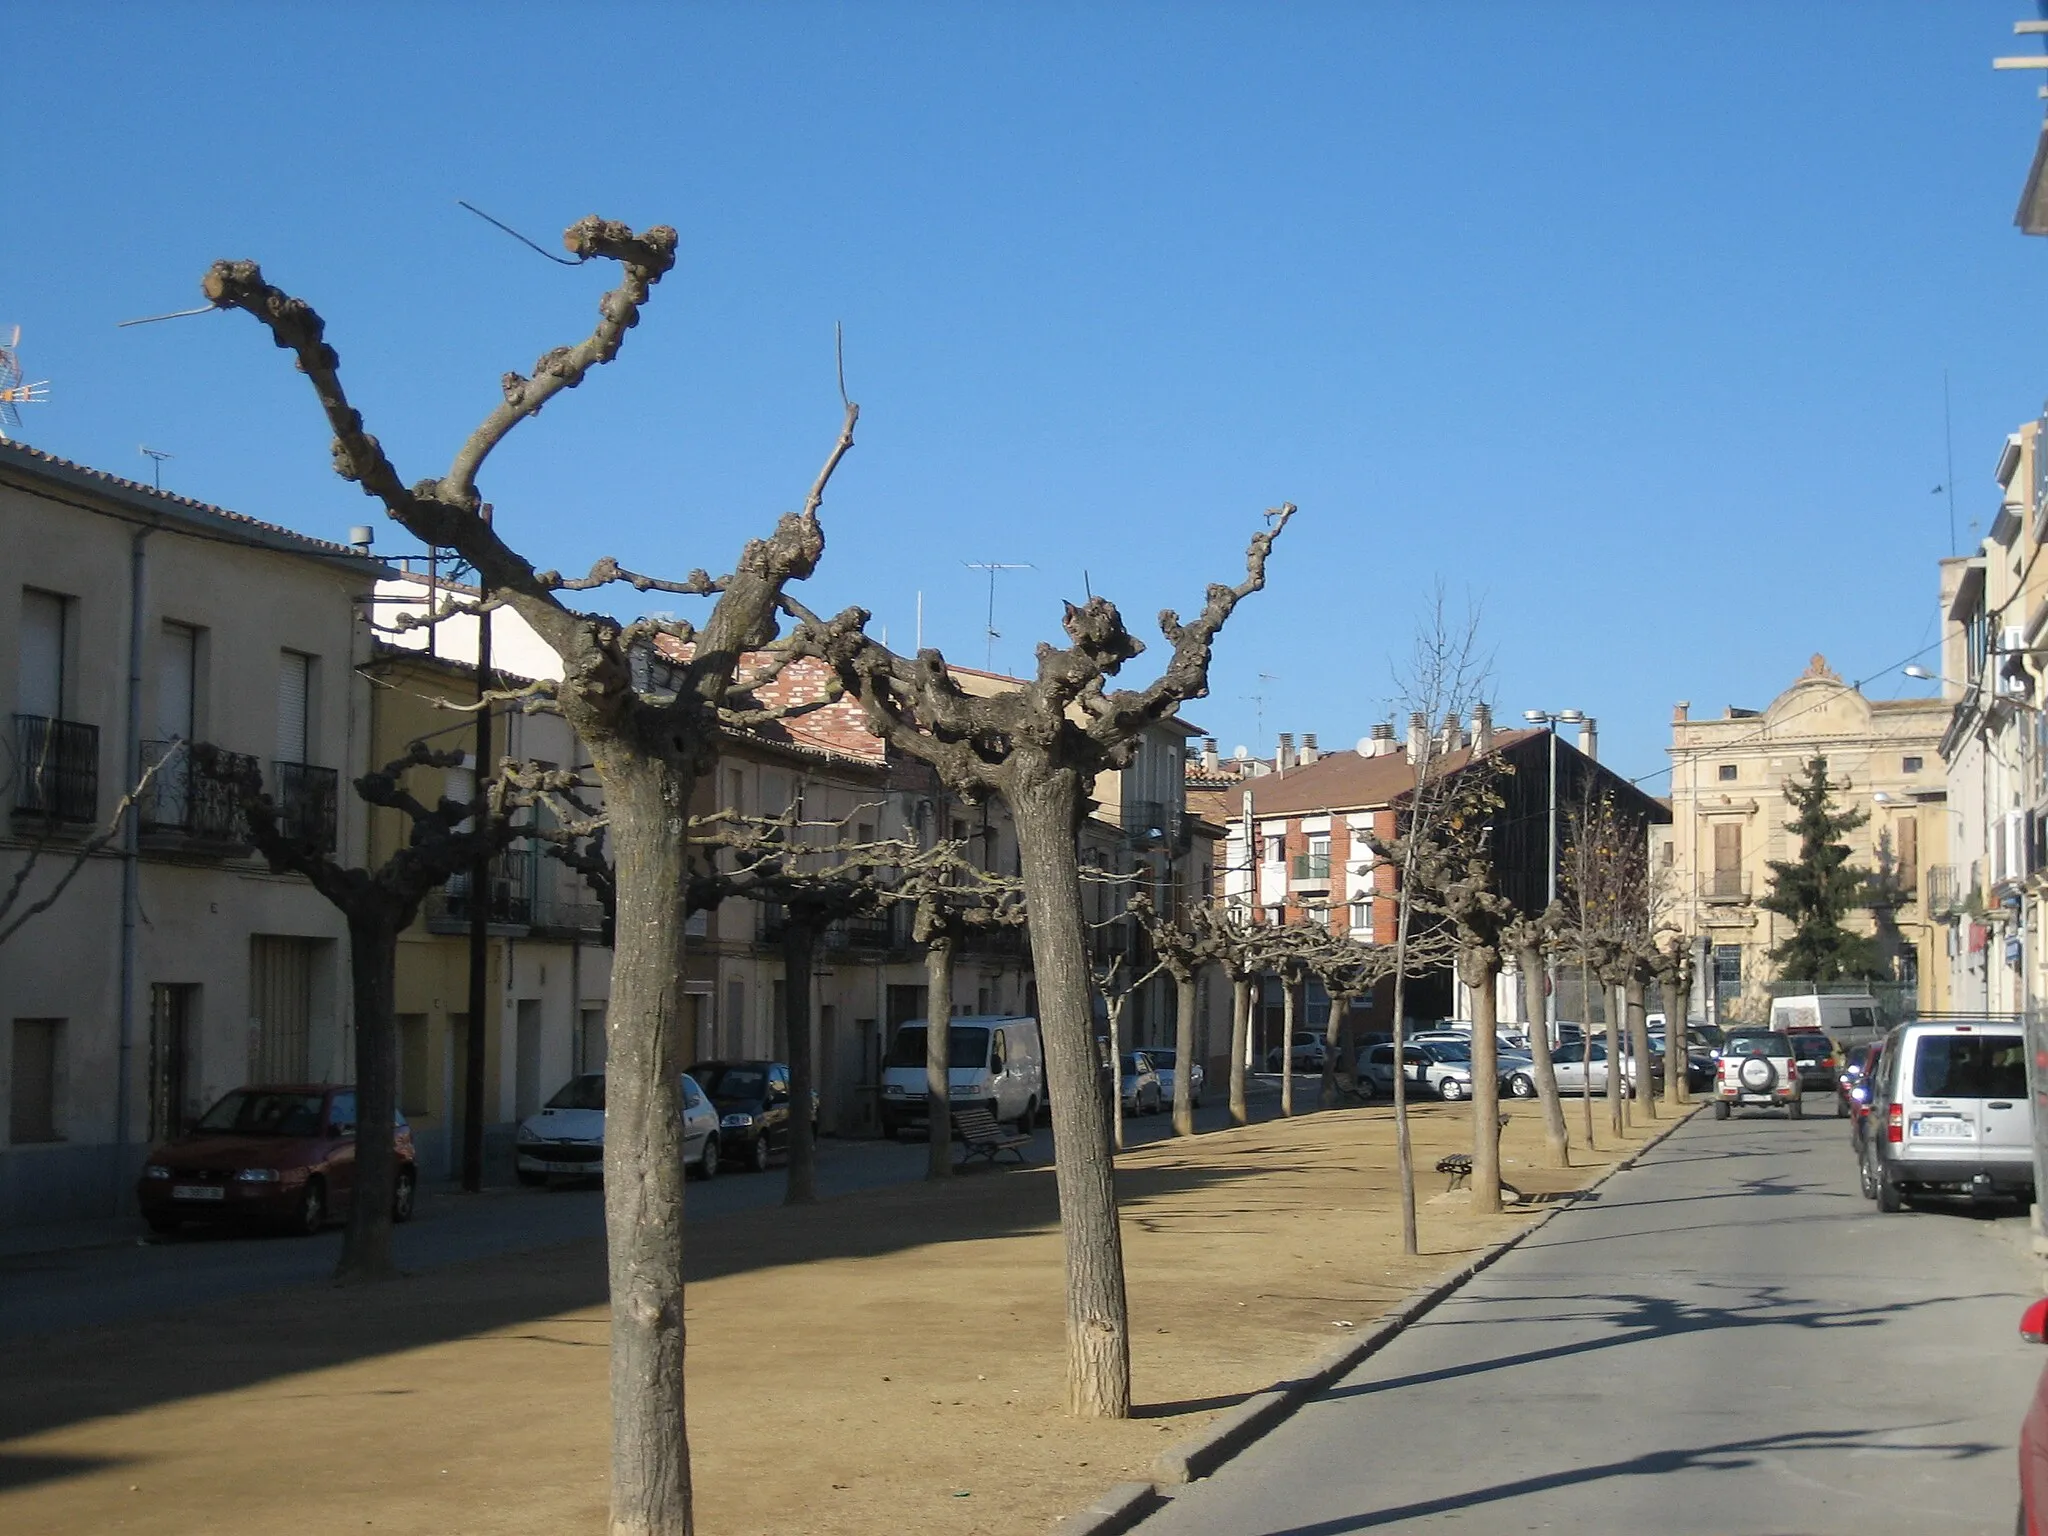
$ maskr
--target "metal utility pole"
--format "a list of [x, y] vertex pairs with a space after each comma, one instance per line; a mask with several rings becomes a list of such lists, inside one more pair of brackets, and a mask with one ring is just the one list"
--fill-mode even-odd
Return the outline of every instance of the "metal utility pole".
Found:
[[[465, 1041], [461, 1186], [466, 1192], [479, 1192], [483, 1186], [486, 1019], [488, 1004], [487, 972], [490, 859], [480, 852], [469, 871], [468, 996], [468, 1024]], [[471, 803], [473, 825], [480, 825], [493, 756], [492, 713], [485, 700], [490, 687], [491, 627], [489, 612], [479, 613], [475, 678], [477, 711]], [[481, 571], [477, 574], [480, 606], [489, 597]], [[487, 503], [481, 511], [487, 524], [492, 512]]]
[[[1561, 723], [1580, 723], [1585, 718], [1582, 711], [1572, 709], [1561, 711], [1525, 711], [1524, 718], [1532, 724], [1546, 725], [1549, 736], [1547, 798], [1548, 846], [1546, 899], [1549, 905], [1557, 901], [1559, 856], [1557, 772], [1557, 726]], [[1545, 1027], [1552, 1044], [1557, 1040], [1556, 965], [1554, 956], [1546, 959]], [[1582, 1020], [1582, 1031], [1591, 1023]]]
[[[987, 645], [985, 670], [993, 671], [993, 645], [1001, 637], [994, 624], [996, 574], [1002, 571], [1036, 569], [1027, 563], [964, 562], [967, 568], [986, 571], [989, 578], [989, 593], [986, 631]], [[920, 606], [920, 630], [921, 626], [921, 610]]]

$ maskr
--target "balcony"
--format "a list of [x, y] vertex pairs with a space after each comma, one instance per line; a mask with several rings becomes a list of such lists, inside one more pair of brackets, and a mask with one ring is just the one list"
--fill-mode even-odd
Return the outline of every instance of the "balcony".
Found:
[[156, 769], [139, 804], [139, 830], [154, 845], [227, 853], [247, 850], [250, 840], [241, 802], [242, 785], [257, 773], [257, 761], [253, 756], [190, 744], [172, 754], [175, 743], [145, 740], [141, 745], [141, 766]]
[[13, 716], [16, 748], [13, 816], [20, 820], [38, 820], [47, 824], [89, 824], [97, 820], [98, 760], [98, 729], [94, 725], [40, 716], [17, 714]]
[[1184, 852], [1191, 845], [1192, 831], [1188, 818], [1178, 806], [1153, 801], [1130, 801], [1122, 807], [1121, 823], [1127, 843], [1133, 848], [1161, 850], [1173, 854]]
[[1289, 891], [1293, 893], [1329, 892], [1332, 879], [1332, 863], [1330, 854], [1325, 851], [1300, 854], [1293, 857], [1290, 867]]
[[1739, 870], [1717, 869], [1706, 873], [1702, 880], [1701, 900], [1710, 905], [1745, 905], [1752, 899], [1749, 873]]
[[1091, 928], [1089, 933], [1091, 961], [1097, 968], [1106, 968], [1120, 958], [1126, 957], [1130, 951], [1129, 926], [1127, 921], [1118, 921], [1099, 928]]
[[960, 945], [960, 954], [988, 959], [1022, 959], [1029, 954], [1027, 928], [1020, 924], [972, 926], [966, 929]]
[[273, 761], [273, 799], [280, 833], [290, 839], [305, 842], [320, 850], [332, 853], [337, 845], [338, 807], [338, 773], [335, 769], [282, 761]]
[[[535, 865], [532, 850], [522, 848], [503, 851], [489, 864], [485, 885], [486, 897], [484, 911], [487, 928], [511, 930], [516, 935], [529, 933], [536, 924]], [[473, 876], [466, 871], [453, 875], [427, 903], [428, 930], [439, 933], [467, 932], [474, 909], [472, 901]], [[601, 909], [592, 923], [593, 928], [602, 926]]]
[[1921, 870], [1922, 891], [1929, 916], [1937, 920], [1951, 916], [1962, 910], [1966, 904], [1966, 894], [1959, 880], [1956, 868], [1950, 865], [1930, 865]]
[[895, 907], [881, 913], [841, 919], [828, 928], [824, 937], [827, 948], [876, 952], [903, 948], [908, 942], [910, 912], [905, 908], [900, 918]]

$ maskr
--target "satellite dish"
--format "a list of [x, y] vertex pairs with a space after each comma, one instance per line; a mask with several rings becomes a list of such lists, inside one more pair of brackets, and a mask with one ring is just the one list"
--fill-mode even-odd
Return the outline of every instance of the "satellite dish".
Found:
[[1248, 748], [1244, 745], [1239, 745], [1234, 748], [1233, 757], [1234, 759], [1241, 762], [1247, 760], [1250, 756]]
[[1360, 757], [1368, 758], [1373, 755], [1373, 739], [1370, 736], [1358, 739], [1355, 750]]

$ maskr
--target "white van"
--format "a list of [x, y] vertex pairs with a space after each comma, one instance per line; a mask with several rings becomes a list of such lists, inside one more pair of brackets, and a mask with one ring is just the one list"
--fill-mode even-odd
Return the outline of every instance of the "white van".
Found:
[[[1046, 1101], [1043, 1052], [1038, 1023], [1033, 1017], [965, 1015], [951, 1019], [948, 1029], [949, 1100], [952, 1105], [985, 1107], [1000, 1121], [1015, 1123], [1027, 1135], [1034, 1129], [1039, 1111]], [[927, 1023], [914, 1019], [899, 1026], [884, 1058], [880, 1115], [884, 1135], [894, 1139], [905, 1127], [926, 1125]]]
[[1884, 1042], [1872, 1098], [1860, 1172], [1863, 1193], [1887, 1213], [1900, 1210], [1902, 1196], [1917, 1193], [2034, 1198], [2032, 1123], [2023, 1028], [2018, 1022], [1941, 1022], [1906, 1023], [1893, 1031]]
[[1788, 1034], [1819, 1032], [1840, 1044], [1870, 1044], [1881, 1036], [1877, 1000], [1869, 994], [1808, 994], [1782, 996], [1771, 1001], [1770, 1030]]

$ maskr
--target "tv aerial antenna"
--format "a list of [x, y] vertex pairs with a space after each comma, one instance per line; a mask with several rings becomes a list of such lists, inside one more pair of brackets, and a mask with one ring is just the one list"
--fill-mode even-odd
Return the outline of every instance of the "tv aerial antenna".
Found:
[[20, 327], [16, 324], [11, 329], [4, 344], [0, 344], [0, 440], [9, 439], [11, 429], [17, 432], [21, 425], [18, 407], [24, 404], [42, 403], [48, 400], [48, 381], [24, 382], [18, 354]]
[[986, 631], [987, 646], [985, 669], [993, 672], [993, 650], [995, 642], [1001, 637], [994, 623], [996, 577], [999, 572], [1035, 569], [1033, 565], [1026, 563], [962, 562], [969, 568], [988, 572], [989, 592]]

